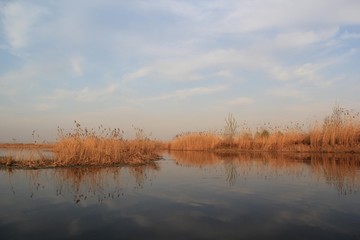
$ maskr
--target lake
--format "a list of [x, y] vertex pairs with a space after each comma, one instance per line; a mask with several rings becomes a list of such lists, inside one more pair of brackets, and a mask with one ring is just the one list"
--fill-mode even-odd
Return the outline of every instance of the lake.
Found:
[[171, 239], [360, 239], [360, 156], [352, 154], [345, 155], [331, 154], [268, 154], [264, 153], [218, 154], [199, 152], [163, 152], [163, 159], [148, 165], [134, 167], [90, 168], [67, 168], [32, 170], [10, 169], [0, 169], [0, 239]]

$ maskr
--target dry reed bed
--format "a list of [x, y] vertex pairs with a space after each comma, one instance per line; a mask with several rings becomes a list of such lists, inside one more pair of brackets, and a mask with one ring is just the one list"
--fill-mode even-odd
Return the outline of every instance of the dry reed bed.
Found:
[[334, 132], [327, 130], [326, 131], [315, 129], [310, 130], [310, 132], [295, 132], [291, 131], [287, 132], [266, 132], [266, 134], [246, 132], [238, 135], [229, 140], [229, 139], [220, 135], [209, 133], [198, 133], [194, 132], [174, 138], [168, 145], [168, 149], [173, 150], [179, 150], [186, 151], [190, 150], [203, 151], [219, 151], [233, 149], [231, 150], [244, 151], [282, 151], [305, 152], [310, 152], [314, 151], [319, 152], [360, 152], [360, 128], [350, 131], [346, 128], [341, 130], [334, 129]]
[[[178, 135], [166, 145], [169, 150], [192, 151], [261, 151], [278, 152], [282, 151], [301, 152], [360, 152], [360, 118], [358, 114], [335, 105], [331, 114], [321, 123], [314, 123], [307, 131], [298, 125], [284, 128], [272, 127], [268, 124], [253, 132], [244, 125], [239, 132], [237, 123], [231, 114], [226, 120], [226, 125], [223, 133], [203, 132], [190, 132]], [[53, 145], [47, 145], [55, 154], [51, 159], [41, 153], [40, 145], [29, 145], [35, 153], [31, 153], [27, 156], [17, 157], [0, 157], [0, 166], [31, 167], [48, 167], [108, 165], [129, 164], [142, 164], [159, 158], [155, 151], [165, 148], [165, 144], [161, 142], [150, 140], [144, 133], [142, 129], [136, 129], [135, 139], [129, 140], [123, 138], [123, 132], [119, 129], [107, 129], [101, 126], [96, 130], [83, 128], [75, 121], [76, 127], [71, 133], [64, 133], [63, 129], [58, 128], [59, 141]]]
[[176, 138], [169, 143], [169, 149], [174, 150], [189, 150], [196, 151], [211, 150], [217, 147], [218, 145], [221, 141], [221, 136], [216, 135], [211, 133], [203, 132], [198, 132], [194, 133], [190, 132], [191, 133], [186, 133], [176, 136]]
[[360, 122], [359, 113], [355, 113], [337, 106], [335, 106], [331, 115], [326, 118], [322, 124], [318, 123], [313, 124], [307, 131], [298, 125], [281, 129], [267, 125], [253, 132], [247, 127], [243, 127], [242, 131], [237, 131], [237, 124], [234, 119], [226, 120], [227, 125], [223, 134], [212, 133], [208, 132], [192, 132], [178, 135], [169, 143], [168, 148], [171, 150], [186, 150], [219, 151], [229, 149], [237, 151], [285, 151], [308, 152], [360, 152]]
[[76, 127], [71, 133], [64, 133], [64, 129], [58, 129], [59, 139], [52, 148], [53, 156], [50, 157], [42, 154], [40, 149], [35, 148], [29, 149], [26, 155], [20, 153], [21, 157], [15, 155], [0, 158], [0, 165], [11, 167], [24, 167], [33, 168], [56, 167], [85, 166], [110, 166], [126, 164], [136, 165], [143, 164], [159, 159], [160, 157], [156, 152], [162, 146], [161, 142], [151, 140], [143, 135], [142, 129], [138, 129], [135, 140], [127, 140], [122, 137], [123, 133], [120, 129], [107, 129], [100, 126], [97, 130], [84, 128], [81, 128], [80, 124], [75, 121]]
[[108, 138], [104, 139], [95, 137], [89, 137], [83, 138], [71, 137], [60, 140], [56, 145], [54, 149], [56, 166], [102, 165], [103, 166], [107, 165], [126, 164], [142, 164], [157, 159], [159, 155], [155, 154], [157, 147], [155, 142], [143, 140], [123, 140]]

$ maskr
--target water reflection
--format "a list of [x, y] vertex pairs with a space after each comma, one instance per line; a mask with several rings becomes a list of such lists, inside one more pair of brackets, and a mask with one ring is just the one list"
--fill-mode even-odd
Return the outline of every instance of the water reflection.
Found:
[[226, 180], [230, 186], [235, 185], [238, 178], [247, 176], [251, 172], [255, 172], [260, 175], [269, 180], [277, 176], [286, 175], [298, 177], [313, 177], [320, 181], [324, 181], [331, 186], [335, 187], [339, 194], [345, 195], [357, 192], [360, 188], [360, 156], [355, 154], [291, 154], [269, 153], [262, 153], [258, 152], [252, 153], [234, 153], [228, 154], [215, 153], [189, 152], [173, 151], [171, 154], [177, 164], [186, 167], [208, 168], [213, 168], [217, 166], [222, 166], [226, 176]]
[[317, 155], [297, 155], [255, 154], [221, 155], [192, 152], [171, 152], [155, 164], [133, 167], [95, 168], [65, 168], [30, 170], [18, 169], [0, 170], [0, 239], [101, 239], [257, 239], [313, 239], [359, 239], [360, 194], [353, 194], [359, 187], [359, 161], [357, 156]]
[[355, 192], [359, 190], [360, 180], [360, 159], [358, 155], [349, 155], [351, 154], [343, 156], [339, 155], [317, 155], [313, 156], [310, 160], [310, 164], [313, 170], [316, 175], [324, 178], [329, 185], [333, 186], [337, 189], [339, 193], [344, 194], [350, 194]]
[[105, 168], [97, 167], [59, 168], [55, 169], [25, 170], [19, 170], [7, 169], [9, 185], [12, 192], [15, 196], [17, 190], [14, 183], [18, 179], [25, 178], [27, 179], [30, 198], [36, 197], [38, 193], [40, 196], [44, 190], [48, 191], [55, 190], [55, 197], [66, 197], [71, 196], [75, 203], [79, 203], [88, 200], [95, 200], [100, 203], [108, 199], [118, 198], [124, 195], [124, 187], [128, 188], [139, 189], [143, 188], [145, 181], [151, 181], [154, 177], [156, 172], [160, 170], [158, 163], [150, 163], [145, 165], [120, 167], [109, 167]]

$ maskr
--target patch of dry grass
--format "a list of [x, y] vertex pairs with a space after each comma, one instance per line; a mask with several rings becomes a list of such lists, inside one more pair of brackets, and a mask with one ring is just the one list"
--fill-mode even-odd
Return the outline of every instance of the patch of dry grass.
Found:
[[257, 151], [271, 151], [294, 150], [300, 151], [303, 147], [308, 142], [306, 134], [299, 131], [289, 130], [284, 132], [280, 131], [273, 132], [265, 131], [253, 133], [249, 131], [240, 134], [231, 138], [223, 135], [203, 132], [199, 133], [189, 133], [178, 136], [169, 143], [169, 150], [180, 150], [213, 151], [211, 150], [219, 151], [226, 150]]
[[340, 107], [335, 106], [331, 115], [327, 117], [322, 125], [316, 124], [311, 128], [309, 133], [310, 137], [310, 142], [311, 146], [316, 148], [323, 149], [331, 149], [335, 150], [344, 149], [358, 149], [360, 144], [360, 122], [359, 113], [353, 113], [352, 111], [346, 110]]
[[[58, 129], [59, 140], [53, 145], [32, 144], [28, 145], [14, 144], [0, 145], [7, 149], [17, 149], [18, 153], [5, 157], [0, 157], [0, 165], [32, 167], [80, 166], [128, 164], [142, 164], [158, 158], [156, 151], [167, 147], [169, 150], [190, 151], [269, 151], [277, 152], [284, 151], [309, 152], [360, 152], [360, 118], [359, 114], [336, 105], [329, 116], [321, 123], [317, 122], [306, 130], [303, 125], [296, 124], [289, 127], [273, 127], [267, 124], [253, 131], [244, 125], [239, 132], [236, 119], [231, 114], [225, 119], [226, 125], [223, 133], [205, 132], [191, 132], [180, 134], [166, 144], [147, 138], [142, 129], [136, 129], [135, 139], [129, 140], [123, 138], [123, 132], [119, 129], [109, 129], [101, 126], [97, 129], [82, 128], [75, 120], [76, 128], [71, 132], [65, 134], [63, 129]], [[54, 157], [50, 159], [39, 150], [42, 146], [54, 152]], [[22, 151], [29, 148], [33, 151]]]
[[190, 132], [188, 133], [184, 133], [177, 136], [169, 143], [169, 149], [174, 150], [193, 150], [197, 151], [202, 150], [202, 151], [207, 150], [211, 150], [215, 148], [221, 141], [221, 137], [215, 134], [207, 132]]
[[246, 125], [239, 133], [237, 129], [237, 123], [231, 114], [226, 120], [226, 125], [224, 134], [217, 134], [205, 132], [181, 134], [173, 139], [169, 145], [169, 149], [174, 150], [201, 150], [206, 151], [213, 150], [217, 151], [222, 150], [249, 151], [292, 151], [301, 152], [305, 151], [330, 152], [360, 152], [360, 120], [359, 113], [355, 113], [335, 105], [331, 114], [326, 118], [322, 124], [317, 123], [312, 126], [306, 131], [303, 126], [297, 124], [290, 127], [281, 128], [279, 127], [272, 127], [268, 124], [256, 130], [254, 134]]
[[[40, 153], [35, 156], [30, 150], [30, 156], [16, 157], [12, 155], [0, 159], [0, 164], [8, 166], [19, 167], [54, 167], [77, 166], [108, 166], [124, 164], [144, 164], [159, 159], [159, 155], [155, 153], [162, 145], [162, 143], [151, 140], [143, 135], [142, 132], [137, 132], [135, 140], [128, 140], [123, 138], [123, 132], [119, 129], [107, 129], [100, 126], [97, 130], [91, 129], [83, 128], [75, 120], [76, 128], [71, 132], [65, 134], [63, 129], [58, 129], [59, 138], [52, 148], [54, 155], [50, 159]], [[141, 129], [137, 131], [143, 131]]]
[[304, 145], [306, 144], [307, 138], [306, 134], [297, 129], [292, 128], [288, 128], [285, 130], [274, 130], [276, 131], [263, 130], [260, 132], [258, 131], [254, 134], [250, 133], [242, 134], [236, 139], [241, 150], [270, 151], [300, 151], [304, 149]]
[[136, 139], [130, 140], [123, 139], [123, 132], [119, 129], [107, 129], [100, 126], [97, 130], [84, 128], [81, 128], [80, 124], [75, 122], [76, 124], [76, 128], [73, 133], [63, 134], [63, 130], [59, 130], [59, 135], [60, 137], [54, 148], [56, 166], [64, 166], [99, 165], [103, 166], [107, 165], [126, 164], [142, 164], [157, 159], [159, 156], [155, 153], [159, 146], [157, 142], [151, 140], [138, 133]]

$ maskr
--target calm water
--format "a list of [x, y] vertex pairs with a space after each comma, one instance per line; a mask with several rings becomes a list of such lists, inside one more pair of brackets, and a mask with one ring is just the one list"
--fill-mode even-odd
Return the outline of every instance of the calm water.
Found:
[[35, 170], [0, 170], [0, 239], [142, 239], [360, 239], [360, 157], [355, 155], [341, 156], [331, 155], [295, 156], [248, 154], [237, 156], [219, 156], [211, 154], [174, 152], [164, 154], [164, 159], [150, 165], [140, 167], [51, 169]]

